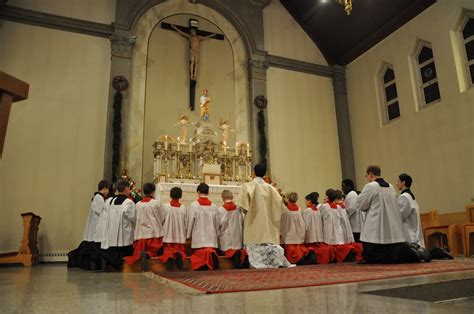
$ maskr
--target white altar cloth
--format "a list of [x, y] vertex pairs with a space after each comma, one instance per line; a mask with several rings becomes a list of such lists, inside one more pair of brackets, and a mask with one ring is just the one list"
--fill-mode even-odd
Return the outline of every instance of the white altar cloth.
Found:
[[[189, 205], [198, 198], [197, 189], [198, 184], [194, 183], [178, 183], [164, 182], [160, 182], [156, 184], [156, 199], [161, 203], [165, 203], [170, 201], [170, 196], [169, 196], [171, 188], [176, 187], [180, 187], [183, 192], [181, 203], [185, 205]], [[234, 195], [234, 200], [241, 190], [241, 186], [237, 185], [209, 185], [209, 199], [218, 206], [222, 205], [222, 201], [221, 194], [223, 190], [230, 190]]]

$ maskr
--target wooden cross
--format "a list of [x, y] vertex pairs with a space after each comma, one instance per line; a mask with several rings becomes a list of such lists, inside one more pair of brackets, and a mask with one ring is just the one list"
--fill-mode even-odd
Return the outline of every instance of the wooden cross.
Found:
[[182, 36], [187, 38], [189, 42], [189, 66], [190, 88], [190, 109], [194, 112], [195, 94], [195, 89], [197, 81], [197, 77], [199, 61], [199, 45], [202, 41], [213, 38], [219, 40], [224, 40], [224, 36], [222, 34], [218, 34], [201, 30], [198, 29], [198, 21], [194, 19], [189, 19], [189, 27], [185, 27], [168, 23], [161, 23], [161, 28], [178, 32]]

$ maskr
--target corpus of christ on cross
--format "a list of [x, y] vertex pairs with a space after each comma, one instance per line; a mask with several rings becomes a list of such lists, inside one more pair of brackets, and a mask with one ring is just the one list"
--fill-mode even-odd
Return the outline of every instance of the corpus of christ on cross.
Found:
[[162, 22], [160, 27], [163, 29], [176, 31], [182, 36], [187, 38], [189, 42], [189, 74], [190, 80], [189, 89], [190, 103], [189, 105], [191, 110], [194, 111], [195, 104], [195, 89], [197, 81], [197, 77], [199, 61], [199, 48], [200, 42], [209, 39], [225, 40], [223, 34], [218, 34], [201, 30], [198, 29], [198, 21], [194, 19], [189, 19], [189, 27], [185, 27], [168, 23]]

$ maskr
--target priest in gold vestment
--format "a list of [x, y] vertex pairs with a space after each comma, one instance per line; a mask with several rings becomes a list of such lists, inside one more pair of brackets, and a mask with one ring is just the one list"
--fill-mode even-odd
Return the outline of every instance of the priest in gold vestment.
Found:
[[244, 236], [243, 240], [249, 256], [249, 263], [252, 268], [267, 268], [290, 267], [291, 265], [284, 256], [284, 251], [280, 245], [280, 220], [284, 207], [281, 196], [273, 186], [264, 182], [263, 177], [266, 171], [266, 167], [258, 163], [254, 168], [254, 173], [255, 177], [253, 181], [244, 184], [237, 199], [237, 203], [245, 211], [244, 228]]

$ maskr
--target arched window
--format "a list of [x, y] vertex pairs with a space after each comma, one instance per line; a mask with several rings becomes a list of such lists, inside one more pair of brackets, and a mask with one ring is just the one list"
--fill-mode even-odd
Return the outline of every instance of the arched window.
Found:
[[465, 50], [466, 61], [466, 68], [468, 75], [471, 84], [474, 84], [474, 18], [471, 16], [467, 16], [461, 26], [461, 33]]
[[418, 82], [419, 88], [421, 95], [421, 107], [424, 107], [440, 100], [441, 98], [434, 57], [433, 51], [429, 43], [421, 42], [415, 54], [415, 63], [417, 66], [418, 78]]
[[399, 117], [400, 117], [400, 111], [398, 99], [398, 95], [395, 77], [395, 73], [393, 68], [390, 64], [385, 64], [382, 68], [379, 77], [382, 89], [383, 101], [382, 109], [383, 119], [384, 124], [385, 124]]

